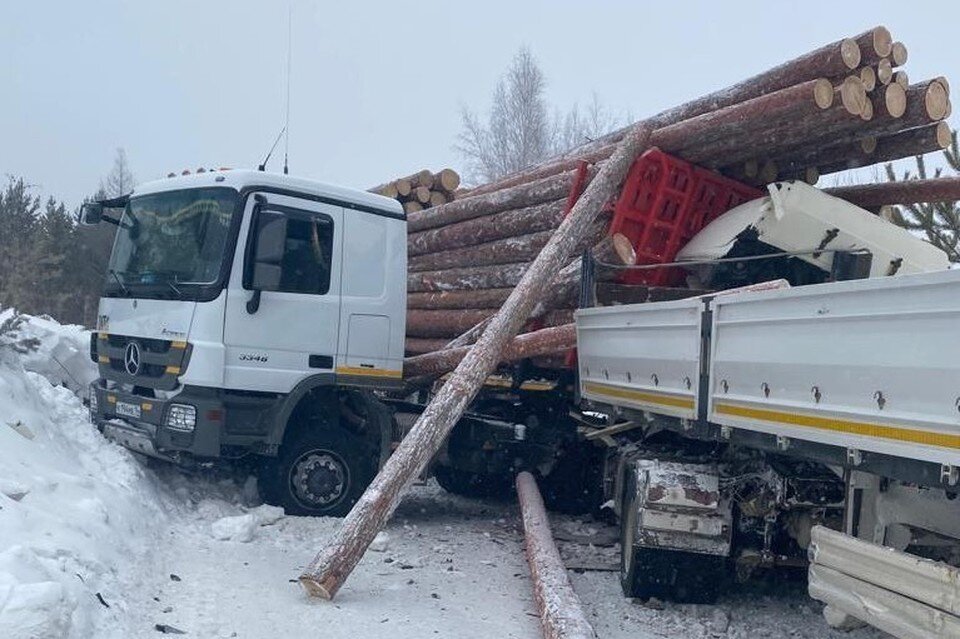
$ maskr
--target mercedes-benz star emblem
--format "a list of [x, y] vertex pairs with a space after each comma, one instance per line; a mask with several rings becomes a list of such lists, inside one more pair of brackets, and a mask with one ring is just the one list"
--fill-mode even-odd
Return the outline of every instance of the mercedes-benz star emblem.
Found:
[[139, 373], [141, 362], [141, 354], [139, 345], [135, 342], [130, 342], [126, 347], [124, 355], [124, 362], [125, 368], [128, 374], [135, 376]]

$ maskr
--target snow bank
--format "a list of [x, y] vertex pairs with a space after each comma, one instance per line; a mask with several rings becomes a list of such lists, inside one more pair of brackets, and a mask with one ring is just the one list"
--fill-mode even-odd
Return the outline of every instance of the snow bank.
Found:
[[134, 579], [131, 558], [144, 556], [157, 541], [156, 532], [166, 516], [159, 504], [160, 497], [140, 466], [127, 451], [105, 441], [91, 423], [79, 397], [59, 383], [81, 392], [95, 373], [86, 355], [87, 334], [80, 327], [62, 326], [49, 319], [27, 318], [19, 335], [39, 339], [37, 351], [18, 355], [12, 347], [0, 345], [0, 637], [37, 638], [125, 636], [118, 626], [126, 605], [123, 596]]

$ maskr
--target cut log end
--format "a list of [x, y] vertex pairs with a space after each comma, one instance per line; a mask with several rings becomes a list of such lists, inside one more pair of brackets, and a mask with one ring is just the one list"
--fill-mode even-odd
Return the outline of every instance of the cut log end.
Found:
[[412, 185], [408, 179], [399, 179], [394, 182], [394, 185], [399, 195], [404, 197], [409, 196], [412, 189]]
[[906, 91], [898, 84], [894, 83], [886, 86], [884, 92], [884, 105], [888, 114], [894, 118], [899, 118], [903, 116], [906, 110], [907, 104], [907, 98]]
[[936, 133], [936, 139], [941, 149], [946, 149], [952, 144], [952, 133], [949, 125], [945, 122], [942, 121], [937, 124]]
[[868, 136], [859, 140], [859, 145], [861, 150], [863, 154], [868, 155], [873, 154], [876, 150], [878, 144], [878, 140], [876, 136]]
[[332, 592], [317, 581], [310, 575], [305, 574], [300, 576], [299, 581], [309, 596], [326, 600], [332, 600], [335, 592]]
[[860, 78], [855, 76], [847, 76], [838, 89], [843, 106], [850, 114], [859, 116], [863, 111], [864, 104], [868, 101], [864, 85]]
[[[759, 162], [755, 159], [751, 159], [744, 162], [743, 171], [744, 176], [748, 178], [755, 178], [759, 173]], [[832, 96], [831, 99], [832, 102]]]
[[893, 70], [892, 65], [889, 59], [883, 58], [877, 64], [876, 72], [877, 78], [881, 84], [887, 85], [892, 81], [893, 75]]
[[452, 169], [448, 168], [447, 167], [434, 175], [434, 185], [439, 187], [445, 191], [452, 193], [459, 187], [461, 179], [458, 173]]
[[820, 173], [817, 167], [813, 166], [808, 168], [804, 170], [802, 177], [803, 181], [810, 185], [815, 185], [818, 181], [820, 177]]
[[873, 119], [874, 113], [874, 109], [873, 104], [871, 100], [866, 100], [863, 105], [863, 109], [861, 110], [860, 117], [863, 121], [869, 121]]
[[840, 44], [840, 50], [842, 59], [847, 68], [852, 70], [859, 66], [861, 59], [861, 51], [859, 46], [855, 40], [851, 38], [844, 38]]
[[938, 81], [934, 81], [929, 84], [924, 95], [924, 107], [927, 114], [934, 121], [944, 119], [948, 112], [949, 95], [943, 85]]
[[408, 201], [403, 204], [403, 206], [405, 213], [412, 213], [421, 211], [425, 208], [423, 206], [420, 202], [414, 201]]
[[948, 94], [950, 93], [950, 85], [946, 77], [942, 76], [939, 76], [934, 79], [941, 84]]
[[877, 79], [875, 70], [869, 66], [861, 67], [859, 76], [864, 85], [865, 90], [869, 92], [873, 91], [877, 84]]
[[908, 57], [908, 48], [901, 42], [893, 42], [891, 50], [891, 57], [894, 66], [902, 66], [906, 64]]
[[889, 30], [883, 26], [878, 26], [872, 30], [872, 42], [873, 52], [880, 57], [886, 57], [891, 54], [893, 46], [892, 36]]
[[[632, 265], [636, 263], [636, 252], [630, 240], [623, 234], [617, 233], [612, 236], [613, 249], [618, 257], [621, 264], [628, 265]], [[949, 128], [948, 133], [949, 136]]]
[[906, 71], [902, 71], [895, 72], [893, 77], [893, 81], [901, 86], [905, 89], [907, 89], [909, 85], [909, 77]]
[[762, 166], [759, 172], [758, 178], [762, 184], [768, 184], [776, 181], [779, 174], [778, 166], [773, 160], [766, 160]]
[[829, 80], [823, 78], [819, 78], [814, 85], [814, 100], [817, 106], [821, 109], [827, 109], [832, 106], [834, 98], [834, 92], [833, 87]]

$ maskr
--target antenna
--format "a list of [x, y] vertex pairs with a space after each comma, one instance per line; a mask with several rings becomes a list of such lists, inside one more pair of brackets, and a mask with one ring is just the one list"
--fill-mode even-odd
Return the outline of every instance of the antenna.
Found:
[[263, 161], [258, 167], [258, 171], [265, 172], [266, 166], [276, 147], [281, 137], [286, 132], [286, 127], [283, 127], [279, 133], [269, 151]]
[[285, 138], [284, 161], [283, 174], [288, 174], [289, 131], [290, 111], [290, 96], [291, 74], [292, 42], [292, 4], [288, 4], [288, 39], [287, 66], [286, 111], [285, 123], [283, 131], [286, 133]]

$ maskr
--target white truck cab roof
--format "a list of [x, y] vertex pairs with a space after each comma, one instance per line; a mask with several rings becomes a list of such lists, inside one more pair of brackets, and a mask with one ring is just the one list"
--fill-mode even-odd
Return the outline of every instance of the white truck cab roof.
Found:
[[275, 173], [243, 169], [231, 170], [210, 171], [156, 180], [137, 186], [131, 194], [131, 197], [154, 193], [191, 188], [218, 186], [230, 187], [239, 190], [259, 188], [293, 191], [361, 210], [371, 210], [388, 214], [393, 217], [405, 220], [405, 214], [401, 205], [396, 200], [360, 190], [351, 189], [320, 182], [314, 180]]

